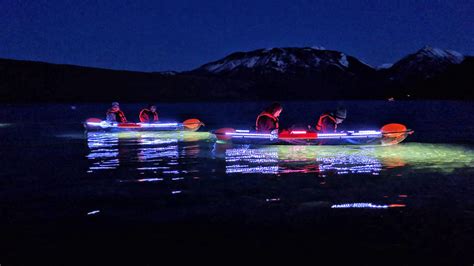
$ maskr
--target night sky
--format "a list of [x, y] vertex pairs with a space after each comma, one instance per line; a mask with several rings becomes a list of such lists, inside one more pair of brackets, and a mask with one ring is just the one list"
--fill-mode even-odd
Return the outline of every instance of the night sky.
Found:
[[425, 45], [455, 50], [465, 54], [474, 55], [474, 0], [459, 1], [450, 0], [436, 1], [354, 1], [305, 1], [301, 0], [283, 1], [274, 0], [266, 1], [247, 0], [237, 1], [218, 0], [124, 1], [104, 1], [36, 0], [26, 1], [0, 0], [0, 57], [118, 69], [146, 71], [189, 70], [208, 62], [219, 59], [232, 52], [274, 47], [322, 46], [328, 49], [341, 51], [354, 56], [374, 66], [393, 62]]

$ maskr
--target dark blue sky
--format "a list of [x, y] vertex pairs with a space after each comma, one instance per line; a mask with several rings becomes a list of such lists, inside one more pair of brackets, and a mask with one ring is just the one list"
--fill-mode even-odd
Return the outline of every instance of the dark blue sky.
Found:
[[277, 0], [263, 1], [253, 0], [232, 1], [228, 0], [110, 1], [33, 0], [29, 1], [0, 0], [0, 57], [81, 65], [107, 68], [150, 71], [189, 70], [211, 61], [216, 60], [232, 52], [272, 47], [322, 46], [328, 49], [343, 51], [375, 66], [385, 63], [391, 63], [427, 44], [436, 47], [455, 50], [465, 54], [474, 54], [474, 1], [435, 0], [425, 1], [408, 0], [404, 1], [386, 0], [374, 1], [338, 0], [316, 1], [303, 0], [281, 1]]

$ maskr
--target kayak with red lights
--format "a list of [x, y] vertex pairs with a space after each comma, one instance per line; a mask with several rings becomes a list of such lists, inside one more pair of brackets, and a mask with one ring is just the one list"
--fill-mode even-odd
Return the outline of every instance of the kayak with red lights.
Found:
[[238, 130], [230, 128], [225, 128], [219, 129], [213, 132], [217, 139], [221, 141], [239, 144], [251, 144], [270, 145], [275, 144], [280, 145], [284, 144], [303, 145], [392, 145], [400, 143], [409, 135], [413, 133], [413, 131], [400, 124], [389, 124], [384, 126], [381, 130], [371, 130], [349, 131], [333, 133], [321, 133], [312, 131], [300, 130], [282, 130], [281, 132], [273, 131], [269, 133], [263, 133], [247, 130]]
[[190, 119], [186, 120], [181, 123], [176, 122], [166, 123], [162, 122], [152, 123], [137, 123], [131, 122], [121, 123], [105, 121], [97, 118], [88, 118], [83, 124], [86, 130], [91, 131], [152, 131], [197, 131], [200, 127], [204, 125], [202, 122], [197, 119]]

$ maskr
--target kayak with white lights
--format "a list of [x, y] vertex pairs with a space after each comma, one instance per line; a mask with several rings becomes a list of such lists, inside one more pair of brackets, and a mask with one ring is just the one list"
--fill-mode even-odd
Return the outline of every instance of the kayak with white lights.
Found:
[[388, 124], [381, 128], [381, 130], [371, 130], [349, 131], [333, 133], [321, 133], [312, 131], [300, 130], [284, 130], [277, 132], [276, 130], [269, 133], [263, 133], [247, 130], [238, 130], [230, 128], [225, 128], [219, 129], [213, 132], [217, 139], [221, 141], [239, 144], [252, 144], [267, 145], [278, 144], [309, 145], [392, 145], [400, 143], [409, 135], [413, 133], [413, 131], [400, 124]]
[[189, 119], [182, 122], [182, 123], [175, 122], [141, 123], [135, 123], [131, 122], [121, 123], [105, 121], [97, 118], [88, 118], [83, 124], [86, 130], [91, 131], [197, 131], [200, 127], [204, 125], [200, 120], [196, 119]]

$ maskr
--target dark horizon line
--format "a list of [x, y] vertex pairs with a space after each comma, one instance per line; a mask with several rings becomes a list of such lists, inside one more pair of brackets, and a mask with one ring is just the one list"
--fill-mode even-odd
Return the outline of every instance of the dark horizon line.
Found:
[[[248, 51], [238, 51], [230, 53], [223, 57], [200, 65], [200, 66], [194, 69], [188, 70], [179, 71], [175, 70], [153, 71], [148, 71], [134, 70], [124, 69], [108, 68], [95, 66], [91, 66], [79, 65], [67, 63], [59, 63], [42, 61], [38, 61], [26, 59], [22, 59], [1, 57], [0, 60], [6, 60], [26, 62], [36, 63], [51, 64], [61, 66], [67, 66], [83, 68], [88, 68], [113, 71], [126, 72], [144, 73], [151, 74], [160, 74], [172, 72], [179, 74], [189, 72], [201, 67], [207, 64], [219, 61], [228, 56], [232, 54], [241, 52], [245, 53], [260, 50], [269, 49], [300, 48], [313, 48], [308, 46], [303, 47], [281, 47], [261, 48], [255, 49]], [[394, 65], [394, 64], [407, 56], [415, 53], [427, 47], [438, 49], [445, 51], [458, 51], [447, 49], [443, 49], [435, 47], [429, 45], [425, 45], [414, 53], [410, 53], [393, 63], [384, 63]], [[337, 50], [328, 49], [324, 48], [323, 50], [333, 51], [340, 52], [353, 57], [362, 62], [359, 58], [345, 53]], [[472, 55], [469, 55], [458, 52], [465, 57], [469, 57]], [[367, 65], [374, 69], [379, 69], [369, 64]], [[383, 64], [378, 67], [383, 65]]]

